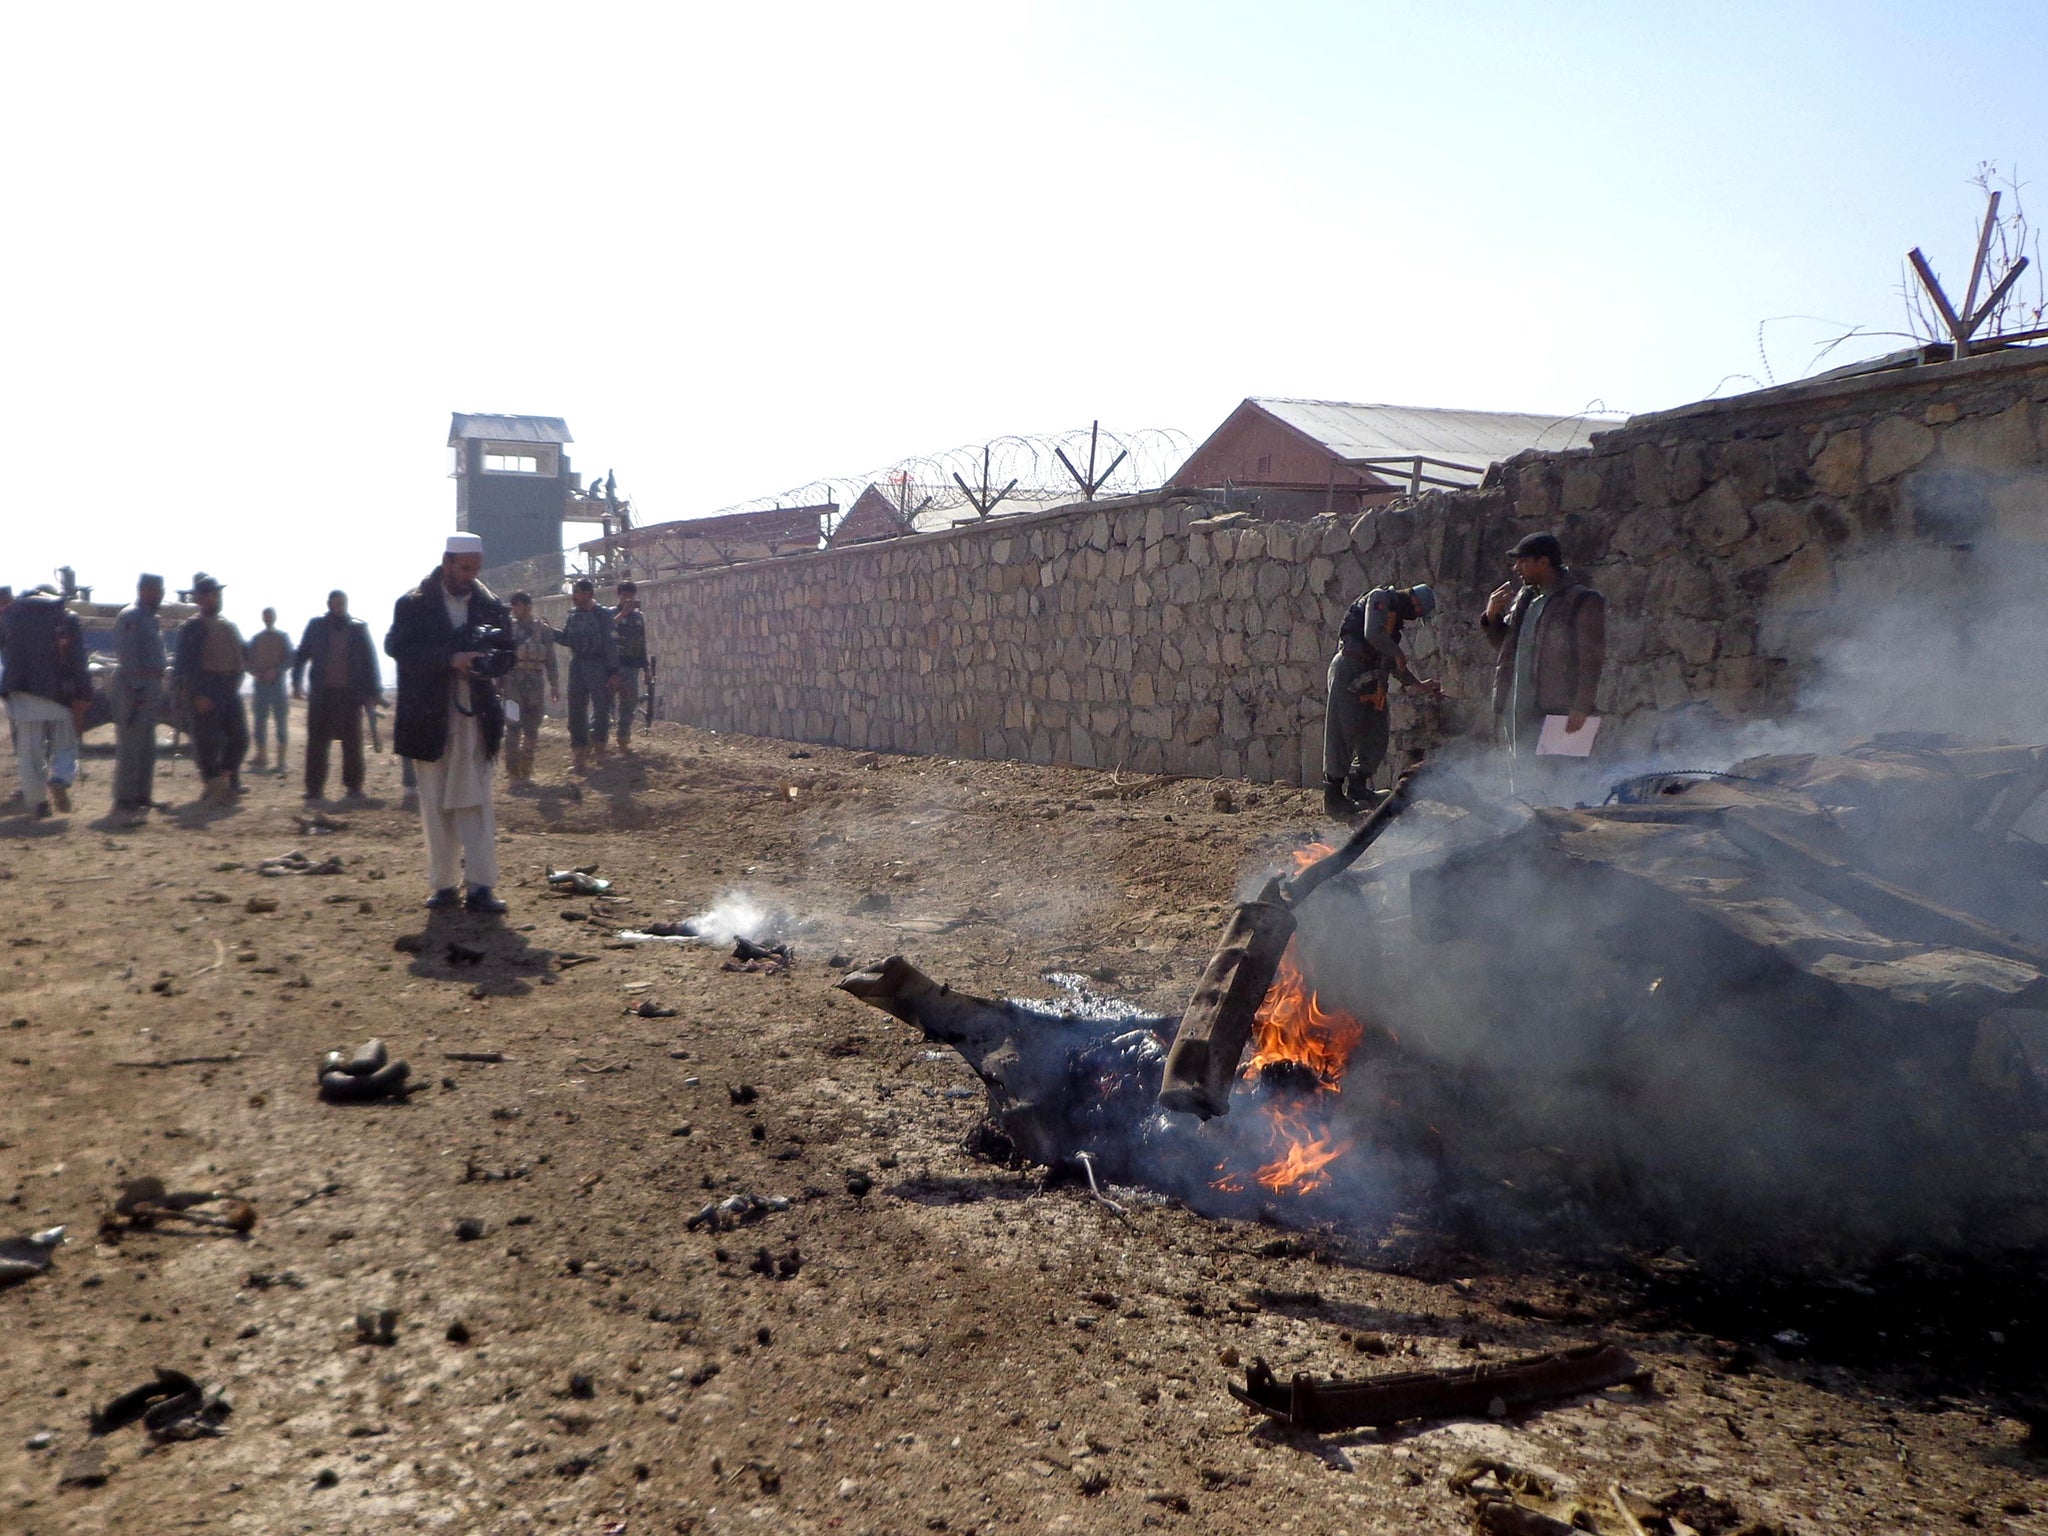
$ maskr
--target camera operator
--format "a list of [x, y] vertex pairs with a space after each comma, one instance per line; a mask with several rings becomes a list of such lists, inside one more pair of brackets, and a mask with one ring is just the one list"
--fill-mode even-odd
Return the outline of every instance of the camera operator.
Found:
[[[394, 750], [416, 763], [419, 798], [428, 851], [431, 895], [425, 905], [437, 910], [464, 906], [470, 912], [501, 915], [507, 907], [492, 891], [498, 880], [491, 764], [504, 734], [504, 713], [494, 680], [510, 671], [517, 661], [507, 610], [476, 577], [482, 566], [482, 541], [476, 534], [450, 534], [440, 567], [399, 600], [383, 647], [398, 664], [398, 694], [394, 724]], [[457, 889], [466, 877], [466, 901]]]

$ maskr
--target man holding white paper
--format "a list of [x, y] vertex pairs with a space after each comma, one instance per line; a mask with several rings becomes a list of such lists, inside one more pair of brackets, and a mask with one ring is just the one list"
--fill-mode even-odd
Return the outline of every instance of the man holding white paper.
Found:
[[1606, 601], [1564, 564], [1561, 543], [1553, 533], [1539, 533], [1524, 538], [1508, 554], [1519, 583], [1506, 582], [1492, 592], [1480, 621], [1483, 632], [1498, 647], [1493, 702], [1504, 746], [1518, 764], [1537, 757], [1583, 757], [1589, 755], [1598, 726], [1595, 699], [1606, 656]]

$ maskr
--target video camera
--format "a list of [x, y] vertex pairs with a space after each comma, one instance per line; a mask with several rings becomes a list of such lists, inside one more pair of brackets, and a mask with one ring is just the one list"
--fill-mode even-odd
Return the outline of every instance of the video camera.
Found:
[[464, 625], [455, 638], [455, 651], [477, 653], [478, 658], [471, 665], [471, 676], [489, 680], [501, 678], [515, 669], [517, 662], [516, 646], [509, 632], [496, 625]]

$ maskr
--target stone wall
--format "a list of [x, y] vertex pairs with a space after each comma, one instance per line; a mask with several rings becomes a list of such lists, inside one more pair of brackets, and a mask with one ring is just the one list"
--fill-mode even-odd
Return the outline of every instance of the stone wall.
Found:
[[1446, 602], [1440, 621], [1411, 630], [1418, 669], [1441, 674], [1451, 695], [1442, 705], [1396, 697], [1396, 738], [1406, 746], [1488, 729], [1491, 659], [1474, 620], [1519, 534], [1550, 527], [1611, 604], [1603, 753], [1670, 745], [1692, 729], [1781, 713], [1843, 627], [1901, 592], [1935, 586], [1962, 602], [2019, 551], [2048, 538], [2048, 487], [2042, 457], [2048, 358], [2016, 351], [1885, 374], [1794, 386], [1636, 419], [1580, 450], [1519, 455], [1477, 491], [1424, 494], [1350, 519], [1267, 525], [1174, 493], [1071, 506], [944, 532], [642, 583], [662, 675], [663, 715], [703, 727], [866, 748], [1298, 782], [1319, 777], [1323, 671], [1345, 605], [1370, 584], [1434, 581]]

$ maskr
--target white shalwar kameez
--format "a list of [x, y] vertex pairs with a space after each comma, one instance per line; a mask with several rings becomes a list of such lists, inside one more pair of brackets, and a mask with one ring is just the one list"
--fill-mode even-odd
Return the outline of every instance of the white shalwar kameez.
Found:
[[[459, 886], [465, 874], [470, 887], [494, 887], [498, 882], [491, 762], [484, 750], [481, 725], [471, 712], [471, 681], [460, 674], [452, 680], [446, 745], [440, 759], [417, 761], [418, 791], [428, 850], [430, 887], [437, 891]], [[468, 622], [468, 598], [452, 596], [442, 591], [451, 622], [458, 630]]]

